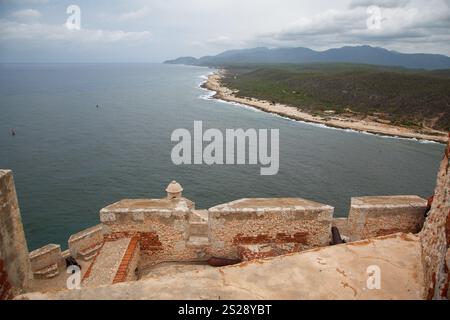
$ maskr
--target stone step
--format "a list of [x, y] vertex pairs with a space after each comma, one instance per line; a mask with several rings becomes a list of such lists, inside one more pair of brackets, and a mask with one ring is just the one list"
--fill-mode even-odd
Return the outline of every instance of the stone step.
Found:
[[49, 279], [54, 277], [58, 275], [59, 273], [58, 266], [56, 263], [41, 269], [34, 272], [33, 273], [36, 278], [41, 278]]
[[96, 255], [102, 246], [102, 244], [100, 243], [98, 244], [85, 249], [80, 250], [78, 253], [84, 261], [88, 261], [93, 259]]
[[86, 255], [82, 257], [82, 260], [85, 261], [89, 261], [93, 259], [94, 259], [98, 252], [99, 251], [96, 251], [90, 254], [91, 255]]
[[59, 270], [55, 270], [55, 271], [46, 275], [45, 276], [46, 279], [49, 279], [55, 277], [59, 274]]
[[209, 238], [205, 236], [190, 236], [188, 241], [187, 243], [187, 247], [194, 248], [201, 248], [208, 247], [210, 244]]
[[209, 226], [208, 228], [208, 223], [202, 222], [190, 222], [189, 225], [189, 232], [191, 236], [208, 236], [208, 232]]

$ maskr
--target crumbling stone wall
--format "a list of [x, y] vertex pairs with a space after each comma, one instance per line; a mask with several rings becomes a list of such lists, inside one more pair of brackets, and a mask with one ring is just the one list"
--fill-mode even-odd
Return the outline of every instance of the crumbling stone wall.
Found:
[[431, 209], [421, 232], [420, 236], [422, 247], [422, 257], [424, 269], [425, 288], [428, 288], [428, 294], [426, 298], [431, 299], [440, 299], [449, 298], [449, 289], [450, 249], [450, 200], [449, 196], [450, 188], [450, 171], [449, 169], [450, 141], [445, 152], [444, 158], [441, 163], [438, 175], [437, 184]]
[[237, 208], [225, 205], [209, 209], [209, 235], [211, 244], [210, 255], [229, 258], [241, 258], [247, 250], [256, 245], [264, 245], [273, 248], [286, 248], [287, 252], [295, 252], [317, 247], [329, 245], [331, 236], [331, 226], [334, 207], [323, 205], [315, 207], [303, 207], [299, 206], [288, 208], [274, 207], [260, 208]]
[[29, 258], [31, 266], [31, 269], [35, 278], [51, 278], [59, 274], [60, 269], [65, 268], [65, 263], [64, 259], [62, 255], [61, 246], [56, 244], [49, 244], [33, 251], [29, 254]]
[[377, 196], [355, 197], [351, 198], [351, 205], [348, 217], [347, 234], [342, 233], [349, 237], [351, 241], [355, 241], [402, 232], [407, 233], [417, 233], [422, 229], [428, 201], [417, 196], [407, 195], [401, 196]]
[[[0, 276], [2, 280], [1, 286], [5, 292], [9, 292], [9, 294], [15, 295], [28, 289], [31, 278], [31, 273], [30, 264], [28, 258], [28, 250], [22, 223], [13, 177], [10, 170], [0, 170], [0, 262], [2, 269]], [[5, 290], [8, 286], [11, 289]]]
[[155, 210], [150, 209], [135, 211], [126, 209], [122, 211], [118, 210], [111, 210], [107, 208], [102, 209], [100, 215], [104, 228], [106, 241], [111, 241], [127, 237], [132, 237], [137, 236], [140, 250], [140, 257], [139, 266], [143, 267], [165, 261], [192, 261], [197, 259], [196, 251], [186, 246], [189, 236], [189, 219], [190, 209], [182, 210], [165, 209]]
[[104, 233], [102, 225], [96, 225], [96, 226], [83, 230], [73, 235], [71, 235], [68, 241], [68, 245], [70, 252], [71, 256], [75, 258], [86, 258], [84, 252], [87, 252], [87, 255], [89, 255], [90, 249], [100, 246], [103, 241]]

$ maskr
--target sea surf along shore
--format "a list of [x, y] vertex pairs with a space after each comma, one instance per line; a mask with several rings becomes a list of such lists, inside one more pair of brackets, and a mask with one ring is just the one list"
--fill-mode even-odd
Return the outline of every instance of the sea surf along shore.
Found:
[[356, 116], [353, 118], [337, 116], [338, 115], [320, 116], [313, 115], [296, 107], [272, 102], [249, 97], [239, 97], [235, 95], [236, 92], [222, 84], [222, 80], [227, 70], [221, 69], [209, 74], [206, 81], [202, 85], [202, 87], [214, 92], [213, 98], [244, 105], [252, 107], [265, 112], [271, 113], [294, 120], [320, 124], [330, 127], [343, 129], [347, 129], [381, 135], [428, 141], [432, 141], [440, 143], [448, 143], [448, 133], [430, 129], [430, 134], [419, 132], [413, 129], [382, 123], [364, 117]]

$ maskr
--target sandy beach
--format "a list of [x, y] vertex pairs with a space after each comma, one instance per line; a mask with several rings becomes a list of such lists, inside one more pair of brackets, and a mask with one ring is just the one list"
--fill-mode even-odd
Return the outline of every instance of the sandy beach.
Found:
[[381, 123], [367, 118], [356, 117], [352, 118], [346, 117], [341, 117], [336, 115], [324, 116], [315, 116], [305, 112], [296, 107], [280, 104], [273, 104], [268, 101], [251, 98], [243, 98], [235, 96], [232, 90], [222, 85], [221, 80], [223, 76], [224, 69], [210, 75], [202, 87], [215, 92], [214, 98], [246, 105], [260, 110], [296, 120], [321, 124], [331, 127], [346, 129], [382, 135], [433, 141], [441, 143], [447, 143], [448, 139], [448, 133], [430, 129], [427, 129], [429, 133], [419, 132], [412, 129]]

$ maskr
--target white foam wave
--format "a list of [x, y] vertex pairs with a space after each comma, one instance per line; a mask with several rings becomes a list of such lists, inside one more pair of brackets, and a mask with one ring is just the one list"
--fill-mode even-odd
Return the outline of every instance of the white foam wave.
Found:
[[198, 99], [199, 98], [203, 100], [212, 100], [214, 96], [217, 92], [215, 91], [213, 91], [203, 87], [203, 86], [208, 80], [209, 76], [215, 73], [217, 71], [211, 71], [206, 74], [201, 75], [198, 77], [202, 80], [198, 83], [199, 84], [196, 86], [206, 93], [199, 95]]

